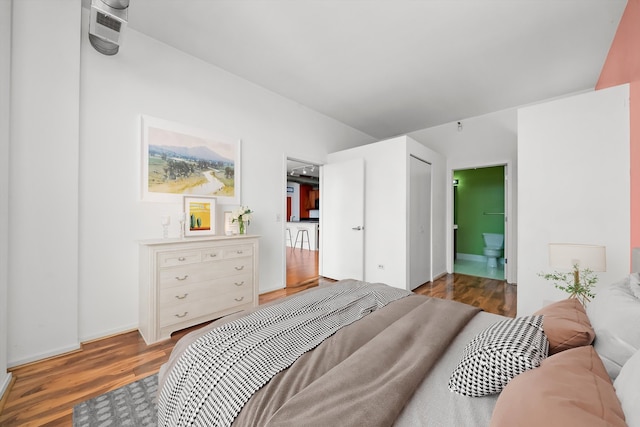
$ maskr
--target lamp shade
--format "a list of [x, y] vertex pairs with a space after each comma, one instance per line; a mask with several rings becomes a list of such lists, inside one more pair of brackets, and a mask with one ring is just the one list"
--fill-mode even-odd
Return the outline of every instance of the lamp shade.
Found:
[[595, 272], [602, 272], [606, 271], [606, 246], [577, 244], [553, 243], [549, 243], [549, 263], [552, 268], [568, 270], [572, 270], [574, 264], [578, 264], [581, 269], [587, 268]]

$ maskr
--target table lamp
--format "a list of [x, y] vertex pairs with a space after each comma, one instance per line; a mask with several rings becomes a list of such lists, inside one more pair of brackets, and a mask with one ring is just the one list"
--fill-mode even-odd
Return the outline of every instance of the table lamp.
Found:
[[[560, 270], [567, 270], [572, 271], [573, 277], [573, 281], [572, 296], [576, 296], [574, 291], [582, 288], [581, 281], [580, 272], [586, 270], [593, 272], [602, 272], [606, 271], [606, 247], [598, 245], [575, 244], [557, 243], [549, 243], [549, 263], [551, 267]], [[595, 283], [595, 277], [592, 282]]]

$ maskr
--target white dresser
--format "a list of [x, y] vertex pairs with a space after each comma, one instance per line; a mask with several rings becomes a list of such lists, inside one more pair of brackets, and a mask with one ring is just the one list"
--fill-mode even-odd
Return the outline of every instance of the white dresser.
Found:
[[169, 338], [172, 332], [243, 310], [258, 306], [258, 237], [250, 235], [237, 235], [235, 236], [214, 236], [206, 238], [149, 240], [139, 242], [140, 259], [139, 298], [139, 331], [148, 345]]

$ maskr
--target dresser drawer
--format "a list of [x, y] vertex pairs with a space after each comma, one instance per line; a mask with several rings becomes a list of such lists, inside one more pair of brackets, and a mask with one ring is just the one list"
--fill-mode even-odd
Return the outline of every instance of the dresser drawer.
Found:
[[234, 259], [227, 259], [211, 263], [203, 263], [202, 265], [209, 269], [213, 275], [213, 277], [218, 277], [220, 278], [253, 272], [253, 258], [249, 257], [239, 257]]
[[170, 287], [179, 286], [210, 280], [216, 278], [222, 278], [244, 274], [253, 272], [253, 262], [252, 258], [238, 258], [208, 263], [202, 263], [181, 267], [177, 267], [160, 269], [159, 276], [159, 286], [161, 289]]
[[242, 287], [233, 290], [232, 292], [222, 292], [218, 294], [195, 300], [191, 302], [179, 304], [166, 308], [160, 308], [159, 313], [160, 328], [170, 325], [179, 323], [206, 315], [213, 312], [251, 303], [253, 299], [253, 293], [251, 288], [247, 287], [243, 288]]
[[201, 253], [201, 261], [205, 262], [208, 261], [214, 261], [223, 259], [224, 254], [224, 250], [221, 248], [210, 248], [203, 250]]
[[191, 251], [181, 251], [161, 253], [158, 256], [158, 267], [168, 267], [191, 264], [201, 262], [201, 251], [197, 250]]
[[216, 277], [216, 272], [213, 272], [211, 268], [211, 264], [197, 263], [196, 264], [174, 267], [161, 268], [159, 272], [159, 287], [162, 288], [181, 286], [204, 281]]
[[237, 246], [233, 246], [224, 248], [223, 253], [223, 257], [226, 259], [236, 258], [243, 257], [249, 257], [253, 256], [253, 250], [251, 245], [241, 245]]
[[159, 306], [163, 309], [174, 307], [187, 303], [196, 302], [201, 299], [210, 298], [223, 294], [232, 293], [239, 289], [248, 289], [252, 292], [252, 274], [244, 274], [227, 278], [209, 280], [207, 281], [162, 289], [160, 290], [159, 301]]
[[204, 298], [209, 298], [215, 293], [212, 289], [212, 284], [209, 282], [199, 282], [177, 287], [172, 287], [160, 290], [159, 301], [159, 306], [162, 310], [180, 306], [186, 303], [190, 304]]

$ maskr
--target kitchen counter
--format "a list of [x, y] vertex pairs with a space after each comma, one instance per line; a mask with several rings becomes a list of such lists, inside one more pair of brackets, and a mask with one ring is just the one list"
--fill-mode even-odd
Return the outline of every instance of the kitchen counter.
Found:
[[[309, 237], [309, 246], [307, 246], [306, 239], [302, 248], [305, 249], [318, 250], [319, 230], [319, 222], [311, 220], [312, 221], [304, 220], [306, 221], [292, 222], [287, 222], [286, 224], [291, 234], [291, 241], [290, 243], [287, 234], [285, 239], [287, 246], [291, 247], [292, 245], [296, 243], [296, 237], [299, 229], [307, 229]], [[300, 248], [300, 239], [303, 237], [301, 232], [296, 248]]]

